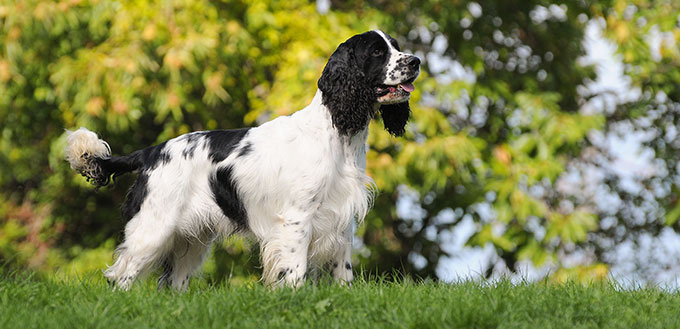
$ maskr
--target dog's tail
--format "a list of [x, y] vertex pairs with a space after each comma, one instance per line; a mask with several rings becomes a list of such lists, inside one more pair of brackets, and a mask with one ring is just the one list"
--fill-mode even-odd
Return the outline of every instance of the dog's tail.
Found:
[[136, 170], [141, 164], [138, 158], [134, 156], [111, 157], [111, 148], [107, 142], [98, 138], [97, 134], [85, 128], [82, 127], [74, 131], [67, 130], [67, 144], [64, 149], [65, 158], [70, 164], [71, 168], [75, 170], [87, 179], [87, 181], [98, 187], [105, 186], [114, 178], [122, 174]]

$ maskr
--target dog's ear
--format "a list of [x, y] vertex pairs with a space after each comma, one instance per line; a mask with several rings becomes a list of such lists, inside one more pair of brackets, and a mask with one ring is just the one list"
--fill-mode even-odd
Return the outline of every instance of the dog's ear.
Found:
[[384, 124], [385, 129], [391, 134], [395, 136], [402, 136], [405, 132], [405, 128], [406, 124], [410, 117], [411, 112], [408, 101], [406, 102], [398, 103], [394, 104], [382, 105], [379, 110]]
[[330, 111], [333, 124], [341, 134], [350, 136], [359, 132], [365, 128], [373, 115], [375, 99], [374, 91], [368, 85], [364, 74], [357, 65], [354, 49], [358, 35], [340, 45], [329, 59], [318, 82], [318, 88], [322, 91], [322, 102]]
[[352, 78], [351, 76], [359, 72], [355, 63], [355, 59], [352, 39], [350, 39], [338, 46], [338, 47], [329, 59], [318, 82], [319, 89], [326, 94], [335, 94], [343, 92], [350, 81], [346, 80]]

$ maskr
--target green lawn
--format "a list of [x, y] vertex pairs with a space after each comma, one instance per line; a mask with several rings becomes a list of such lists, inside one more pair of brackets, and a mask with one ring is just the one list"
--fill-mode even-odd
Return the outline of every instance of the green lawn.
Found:
[[57, 282], [18, 275], [0, 278], [0, 328], [263, 328], [272, 327], [305, 328], [618, 328], [680, 328], [680, 293], [671, 293], [656, 289], [646, 289], [623, 291], [610, 284], [585, 286], [577, 284], [553, 285], [543, 283], [514, 285], [507, 282], [484, 284], [468, 282], [453, 284], [403, 282], [399, 283], [360, 279], [350, 288], [324, 284], [307, 285], [300, 289], [269, 289], [257, 284], [242, 286], [211, 286], [198, 279], [185, 294], [166, 291], [157, 292], [151, 282], [136, 285], [130, 292], [112, 291], [98, 276], [69, 283]]

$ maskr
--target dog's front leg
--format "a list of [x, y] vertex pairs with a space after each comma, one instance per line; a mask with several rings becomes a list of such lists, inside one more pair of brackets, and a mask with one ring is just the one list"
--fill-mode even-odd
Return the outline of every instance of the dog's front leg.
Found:
[[305, 281], [307, 276], [308, 254], [309, 245], [311, 238], [311, 217], [303, 212], [290, 211], [285, 214], [280, 216], [267, 240], [262, 242], [262, 247], [263, 281], [269, 285], [279, 285], [283, 284], [293, 287], [300, 287]]
[[349, 285], [354, 278], [351, 263], [351, 257], [353, 232], [351, 225], [343, 234], [344, 245], [337, 250], [331, 264], [331, 272], [335, 281], [344, 285]]

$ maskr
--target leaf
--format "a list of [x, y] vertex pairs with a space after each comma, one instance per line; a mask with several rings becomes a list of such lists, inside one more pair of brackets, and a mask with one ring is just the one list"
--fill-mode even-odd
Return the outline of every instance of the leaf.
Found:
[[675, 224], [678, 220], [680, 217], [680, 203], [676, 204], [677, 205], [665, 214], [665, 223], [667, 226], [671, 226]]
[[322, 314], [327, 312], [329, 307], [331, 306], [331, 299], [327, 298], [321, 300], [316, 303], [315, 302], [314, 308], [317, 314]]

